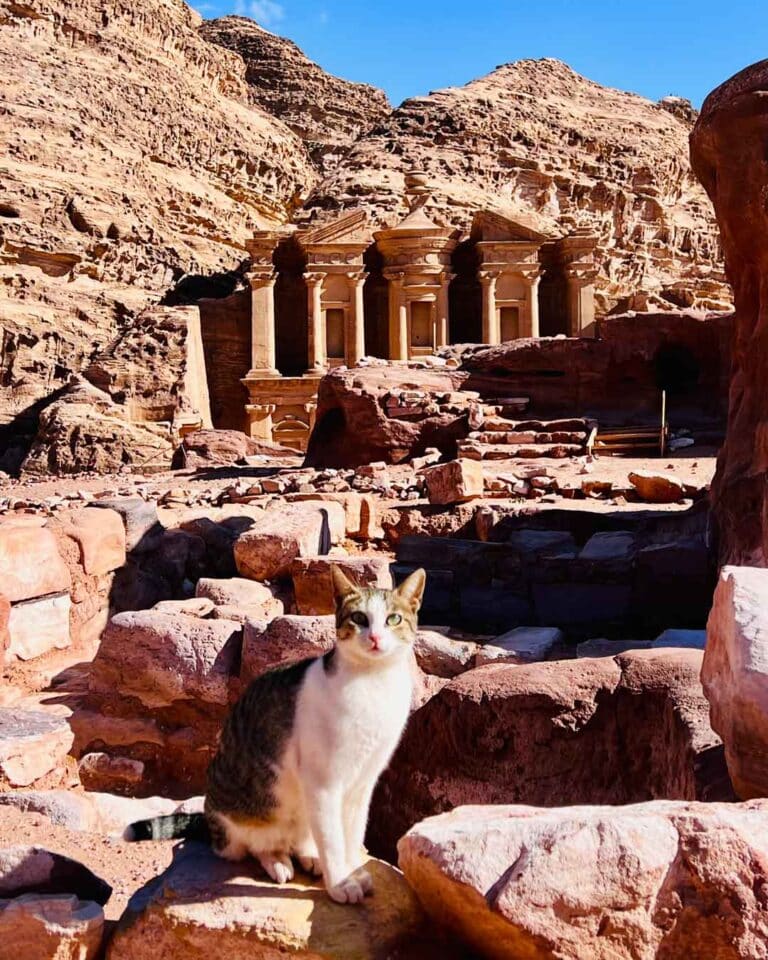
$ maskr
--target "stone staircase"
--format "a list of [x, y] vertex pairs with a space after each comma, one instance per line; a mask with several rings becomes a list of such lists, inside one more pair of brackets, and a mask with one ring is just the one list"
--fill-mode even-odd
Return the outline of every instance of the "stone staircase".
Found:
[[532, 419], [526, 420], [514, 419], [510, 414], [519, 414], [520, 406], [494, 405], [484, 405], [482, 419], [466, 438], [458, 443], [458, 455], [469, 459], [482, 460], [549, 457], [560, 458], [585, 455], [593, 441], [597, 425], [595, 421], [585, 418], [577, 418], [550, 420]]

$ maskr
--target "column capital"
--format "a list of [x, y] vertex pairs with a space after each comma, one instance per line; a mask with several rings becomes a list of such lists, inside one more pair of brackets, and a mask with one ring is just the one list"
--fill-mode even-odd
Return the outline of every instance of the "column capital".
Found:
[[252, 289], [269, 286], [273, 286], [277, 278], [276, 271], [264, 269], [265, 270], [253, 270], [246, 272], [245, 277]]
[[247, 413], [265, 416], [270, 416], [274, 414], [277, 408], [275, 404], [248, 403], [245, 407]]
[[353, 285], [358, 284], [364, 283], [367, 276], [367, 274], [363, 269], [355, 271], [350, 271], [345, 274], [348, 279]]
[[391, 283], [397, 285], [403, 285], [405, 278], [405, 271], [388, 268], [386, 268], [383, 272], [384, 277]]
[[444, 271], [439, 275], [439, 279], [442, 284], [449, 284], [456, 276], [456, 274], [449, 271]]
[[583, 286], [593, 283], [597, 275], [597, 268], [594, 264], [575, 261], [564, 264], [564, 272], [567, 280]]
[[484, 285], [489, 284], [496, 281], [501, 274], [501, 270], [482, 270], [477, 273], [478, 280]]
[[309, 286], [313, 286], [321, 284], [324, 280], [327, 274], [319, 272], [307, 272], [303, 274], [303, 278]]

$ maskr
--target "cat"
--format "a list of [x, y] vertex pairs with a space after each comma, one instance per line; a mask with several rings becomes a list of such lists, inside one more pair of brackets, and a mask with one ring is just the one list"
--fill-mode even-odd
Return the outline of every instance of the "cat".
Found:
[[335, 564], [330, 568], [336, 605], [336, 644], [329, 653], [269, 673], [253, 681], [233, 709], [223, 729], [217, 752], [209, 768], [204, 813], [171, 815], [138, 822], [127, 829], [126, 839], [154, 839], [208, 835], [217, 855], [237, 861], [251, 854], [276, 883], [289, 882], [294, 876], [293, 855], [305, 871], [322, 876], [329, 896], [338, 903], [359, 903], [373, 888], [371, 876], [364, 868], [364, 838], [373, 790], [397, 745], [409, 715], [412, 691], [412, 653], [426, 577], [424, 570], [416, 570], [393, 591], [353, 584]]

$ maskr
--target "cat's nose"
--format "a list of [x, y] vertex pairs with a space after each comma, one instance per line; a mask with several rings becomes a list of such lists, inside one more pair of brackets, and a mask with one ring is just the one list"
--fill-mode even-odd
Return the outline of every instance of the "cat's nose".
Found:
[[378, 635], [373, 634], [369, 634], [369, 638], [370, 646], [371, 650], [379, 650], [380, 639]]

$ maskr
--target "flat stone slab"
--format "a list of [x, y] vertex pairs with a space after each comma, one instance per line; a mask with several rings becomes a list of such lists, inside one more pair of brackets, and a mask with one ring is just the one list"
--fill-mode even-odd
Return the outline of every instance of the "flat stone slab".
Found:
[[628, 531], [598, 532], [591, 536], [579, 553], [579, 558], [583, 560], [606, 560], [629, 559], [634, 552], [636, 543], [634, 535]]
[[529, 663], [546, 659], [555, 646], [564, 640], [564, 633], [556, 627], [528, 627], [520, 626], [493, 639], [490, 644], [479, 647], [475, 659], [475, 666], [480, 666], [486, 663], [495, 662]]
[[652, 647], [680, 647], [704, 650], [706, 646], [706, 641], [707, 637], [706, 630], [700, 630], [678, 629], [672, 628], [664, 631], [653, 641]]
[[66, 719], [38, 711], [27, 711], [10, 708], [0, 708], [0, 783], [12, 786], [27, 786], [63, 764], [73, 744], [74, 735]]

